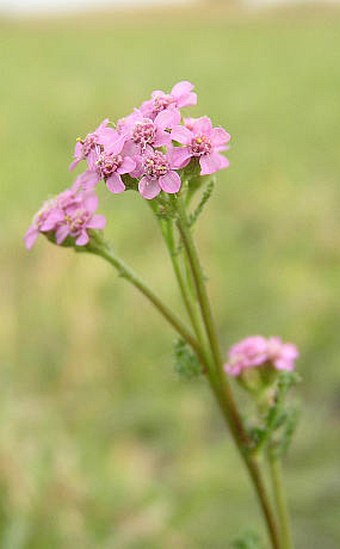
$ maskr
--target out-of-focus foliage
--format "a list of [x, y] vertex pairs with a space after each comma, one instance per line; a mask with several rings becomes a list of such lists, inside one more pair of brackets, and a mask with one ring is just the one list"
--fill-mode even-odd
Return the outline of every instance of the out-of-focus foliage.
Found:
[[[252, 493], [211, 396], [201, 380], [192, 384], [179, 380], [173, 369], [173, 334], [146, 302], [97, 258], [54, 247], [42, 239], [30, 255], [25, 252], [21, 238], [34, 213], [45, 198], [70, 184], [69, 164], [75, 139], [93, 129], [107, 115], [114, 119], [127, 113], [154, 89], [167, 89], [183, 78], [196, 82], [200, 102], [194, 114], [208, 113], [233, 135], [230, 169], [219, 175], [214, 192], [196, 227], [224, 347], [250, 334], [280, 335], [301, 347], [299, 369], [304, 382], [297, 388], [305, 404], [298, 432], [285, 464], [297, 548], [336, 549], [340, 542], [336, 502], [339, 496], [338, 464], [339, 440], [339, 335], [340, 223], [339, 218], [340, 130], [340, 13], [332, 12], [249, 15], [182, 12], [178, 15], [114, 16], [51, 22], [2, 23], [0, 68], [1, 286], [0, 338], [2, 375], [0, 409], [0, 545], [5, 548], [113, 547], [124, 548], [225, 548], [244, 531], [261, 531]], [[180, 308], [173, 278], [155, 223], [145, 202], [131, 192], [115, 197], [101, 189], [102, 209], [109, 219], [107, 233], [118, 251], [158, 288], [167, 301]]]

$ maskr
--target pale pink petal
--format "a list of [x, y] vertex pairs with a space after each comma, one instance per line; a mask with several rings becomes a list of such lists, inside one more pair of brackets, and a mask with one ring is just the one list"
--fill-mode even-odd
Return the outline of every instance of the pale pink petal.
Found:
[[86, 193], [88, 194], [84, 194], [83, 203], [83, 204], [87, 211], [91, 213], [97, 210], [98, 206], [99, 200], [97, 195], [93, 193]]
[[117, 173], [120, 174], [124, 174], [132, 172], [136, 167], [136, 162], [130, 157], [124, 157], [121, 166], [117, 169]]
[[54, 229], [58, 223], [62, 222], [64, 219], [64, 215], [62, 211], [56, 209], [50, 213], [49, 214], [45, 221], [41, 224], [40, 229], [43, 232], [47, 232]]
[[191, 106], [193, 106], [197, 104], [197, 95], [195, 92], [191, 92], [178, 98], [176, 103], [179, 108]]
[[70, 232], [70, 229], [68, 225], [62, 225], [57, 229], [55, 234], [56, 242], [59, 245], [66, 239]]
[[158, 97], [162, 97], [166, 95], [162, 90], [154, 90], [151, 95], [152, 99], [156, 99]]
[[166, 129], [170, 129], [174, 127], [180, 123], [180, 118], [181, 118], [180, 114], [178, 110], [173, 108], [169, 108], [162, 111], [157, 115], [154, 121], [155, 124], [160, 128], [164, 130]]
[[176, 83], [172, 89], [170, 93], [171, 93], [171, 95], [177, 98], [183, 95], [183, 94], [187, 94], [191, 92], [194, 88], [193, 84], [187, 81], [181, 81], [177, 83]]
[[[171, 138], [170, 134], [158, 128], [157, 127], [154, 139], [153, 146], [156, 147], [167, 146], [171, 144]], [[164, 112], [166, 111], [161, 111]]]
[[97, 173], [98, 172], [88, 170], [87, 171], [80, 175], [77, 179], [77, 184], [83, 188], [85, 190], [91, 189], [96, 186], [100, 179]]
[[194, 129], [195, 134], [196, 133], [201, 133], [199, 134], [209, 135], [212, 129], [212, 123], [210, 118], [206, 116], [198, 118], [195, 122]]
[[172, 147], [168, 152], [168, 156], [170, 161], [171, 167], [177, 168], [177, 169], [185, 167], [189, 162], [191, 157], [191, 153], [189, 149], [186, 147]]
[[134, 159], [136, 163], [136, 166], [134, 170], [129, 174], [132, 178], [136, 178], [139, 179], [143, 174], [143, 161], [141, 157], [142, 156], [135, 156]]
[[211, 142], [214, 146], [223, 146], [230, 141], [231, 137], [229, 133], [227, 132], [222, 128], [216, 127], [218, 128], [213, 128], [210, 134], [210, 138]]
[[77, 238], [75, 241], [76, 245], [81, 246], [82, 246], [86, 245], [89, 241], [89, 237], [85, 229]]
[[31, 226], [27, 231], [24, 237], [25, 246], [27, 250], [30, 250], [33, 246], [39, 234], [39, 231], [33, 226]]
[[277, 370], [285, 370], [290, 371], [294, 370], [294, 362], [291, 360], [287, 360], [283, 358], [277, 358], [279, 359], [275, 359], [273, 362], [274, 365]]
[[155, 198], [161, 191], [161, 189], [156, 179], [151, 179], [146, 176], [140, 180], [138, 187], [140, 194], [146, 199], [150, 199], [148, 200]]
[[171, 139], [185, 145], [189, 145], [193, 139], [193, 135], [191, 131], [187, 128], [183, 126], [179, 125], [172, 130], [171, 135]]
[[206, 175], [213, 174], [221, 169], [229, 167], [229, 161], [224, 157], [218, 153], [213, 153], [211, 154], [203, 155], [199, 160], [201, 168], [200, 175]]
[[121, 135], [116, 132], [115, 133], [115, 138], [111, 141], [106, 143], [105, 149], [105, 153], [109, 154], [113, 154], [115, 155], [119, 154], [122, 150], [126, 141], [127, 137], [125, 135]]
[[74, 152], [74, 160], [69, 167], [69, 170], [72, 171], [82, 159], [82, 148], [83, 146], [81, 142], [77, 141]]
[[116, 173], [115, 173], [107, 179], [106, 183], [108, 190], [114, 194], [118, 194], [124, 191], [126, 187], [125, 186], [122, 180], [120, 175]]
[[181, 186], [181, 180], [179, 175], [174, 171], [169, 171], [168, 173], [164, 175], [159, 178], [159, 184], [162, 190], [166, 192], [171, 194], [176, 193], [178, 192]]
[[99, 215], [94, 215], [88, 222], [86, 226], [88, 227], [86, 228], [97, 229], [103, 230], [106, 225], [106, 219], [104, 215], [98, 214]]

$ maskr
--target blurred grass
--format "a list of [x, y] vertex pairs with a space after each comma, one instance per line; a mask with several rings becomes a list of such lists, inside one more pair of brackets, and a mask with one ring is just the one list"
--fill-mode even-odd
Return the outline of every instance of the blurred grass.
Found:
[[[340, 487], [337, 472], [339, 445], [339, 212], [340, 20], [338, 11], [247, 16], [229, 15], [222, 10], [219, 14], [153, 15], [96, 17], [53, 22], [2, 22], [0, 68], [1, 230], [1, 310], [0, 323], [2, 382], [0, 409], [0, 545], [5, 548], [226, 548], [242, 529], [260, 529], [259, 520], [244, 472], [204, 384], [180, 383], [173, 372], [171, 350], [173, 335], [149, 306], [96, 258], [81, 257], [41, 241], [30, 255], [23, 249], [21, 237], [42, 200], [70, 185], [69, 165], [75, 138], [95, 127], [107, 115], [114, 119], [127, 113], [155, 88], [168, 89], [181, 78], [195, 82], [200, 99], [194, 114], [206, 113], [232, 133], [231, 168], [219, 177], [218, 187], [197, 233], [225, 348], [239, 338], [252, 333], [279, 334], [301, 347], [299, 367], [304, 379], [299, 392], [304, 403], [301, 427], [285, 467], [298, 548], [336, 549], [340, 544], [339, 517], [336, 505]], [[158, 287], [167, 300], [180, 307], [169, 265], [148, 208], [136, 195], [110, 196], [102, 189], [102, 209], [109, 218], [108, 234], [121, 254]]]

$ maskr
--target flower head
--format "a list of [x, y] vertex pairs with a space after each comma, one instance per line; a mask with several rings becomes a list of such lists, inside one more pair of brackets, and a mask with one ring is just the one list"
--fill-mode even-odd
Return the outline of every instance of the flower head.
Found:
[[252, 336], [243, 340], [232, 346], [229, 352], [228, 361], [225, 365], [225, 371], [229, 374], [236, 377], [240, 375], [249, 368], [254, 368], [268, 365], [277, 370], [286, 370], [290, 371], [294, 369], [295, 365], [295, 361], [299, 355], [296, 346], [290, 343], [283, 343], [280, 337], [275, 337], [265, 338], [262, 336]]
[[162, 190], [170, 194], [178, 192], [181, 186], [181, 180], [179, 174], [172, 169], [172, 165], [167, 155], [159, 151], [149, 148], [141, 160], [141, 166], [140, 168], [142, 177], [139, 182], [139, 191], [142, 196], [147, 199], [152, 199], [158, 195]]
[[55, 242], [59, 245], [63, 243], [67, 237], [72, 237], [77, 246], [85, 246], [89, 241], [88, 229], [104, 229], [106, 222], [104, 215], [95, 215], [98, 205], [98, 198], [93, 191], [82, 191], [77, 182], [72, 188], [68, 189], [52, 199], [45, 202], [43, 206], [35, 216], [32, 224], [27, 231], [24, 238], [27, 249], [31, 249], [40, 233], [54, 235]]
[[192, 91], [194, 87], [189, 81], [181, 81], [174, 86], [169, 94], [159, 90], [152, 92], [151, 99], [143, 103], [140, 109], [144, 116], [154, 118], [162, 111], [174, 107], [179, 108], [196, 105], [197, 101], [197, 97], [196, 93]]
[[185, 119], [185, 125], [179, 125], [172, 130], [171, 139], [185, 146], [181, 147], [173, 147], [171, 151], [172, 160], [176, 168], [182, 168], [186, 166], [192, 158], [197, 158], [201, 168], [200, 175], [209, 175], [229, 166], [229, 161], [219, 152], [226, 150], [226, 146], [230, 139], [230, 135], [221, 127], [213, 127], [210, 118], [206, 117], [202, 117], [197, 119]]
[[109, 119], [105, 119], [98, 127], [94, 132], [88, 134], [84, 139], [78, 138], [75, 148], [74, 155], [74, 159], [70, 166], [70, 170], [73, 170], [77, 165], [81, 161], [88, 158], [90, 154], [95, 151], [99, 152], [103, 148], [113, 142], [117, 139], [117, 134], [113, 129], [108, 127]]

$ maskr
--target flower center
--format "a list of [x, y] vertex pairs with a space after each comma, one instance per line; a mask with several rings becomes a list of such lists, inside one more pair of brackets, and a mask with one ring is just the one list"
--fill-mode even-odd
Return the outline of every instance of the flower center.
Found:
[[40, 210], [35, 216], [33, 220], [33, 222], [37, 230], [41, 229], [40, 228], [46, 220], [50, 212], [56, 205], [56, 200], [57, 199], [53, 198], [44, 203], [43, 207]]
[[157, 179], [162, 176], [166, 174], [170, 171], [170, 167], [167, 159], [165, 155], [159, 151], [155, 151], [155, 153], [145, 158], [143, 165], [145, 174], [152, 178]]
[[121, 156], [122, 155], [118, 155], [101, 153], [98, 158], [96, 162], [97, 169], [99, 174], [102, 179], [106, 179], [110, 177], [121, 165], [123, 160]]
[[134, 142], [143, 146], [153, 143], [156, 131], [155, 124], [149, 119], [145, 119], [145, 121], [139, 122], [136, 123], [133, 133], [132, 138]]
[[191, 143], [191, 151], [194, 156], [200, 156], [211, 153], [212, 146], [210, 141], [208, 137], [204, 135], [202, 135], [194, 137]]
[[92, 133], [87, 135], [85, 139], [78, 138], [78, 141], [82, 144], [82, 148], [81, 155], [84, 160], [89, 154], [92, 150], [94, 150], [97, 144], [97, 135], [94, 133]]
[[70, 215], [65, 215], [65, 220], [68, 224], [72, 233], [75, 233], [80, 231], [86, 224], [89, 218], [89, 214], [84, 208], [80, 208]]
[[154, 99], [154, 110], [157, 114], [158, 113], [165, 109], [176, 101], [171, 95], [164, 95], [166, 94], [158, 96]]

